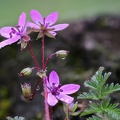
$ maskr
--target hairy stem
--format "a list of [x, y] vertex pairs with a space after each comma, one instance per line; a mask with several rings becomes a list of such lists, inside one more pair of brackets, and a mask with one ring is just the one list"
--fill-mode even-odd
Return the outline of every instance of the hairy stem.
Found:
[[47, 59], [46, 60], [44, 67], [46, 67], [50, 59], [54, 56], [55, 56], [55, 53], [54, 53], [50, 55], [49, 55]]
[[45, 120], [50, 120], [49, 107], [48, 103], [47, 102], [47, 98], [48, 94], [46, 84], [46, 77], [43, 78], [43, 84], [44, 92], [44, 96], [45, 100], [44, 98], [45, 110]]
[[50, 106], [50, 120], [53, 120], [53, 113], [52, 106]]
[[33, 99], [36, 93], [38, 85], [39, 85], [41, 79], [39, 78], [41, 77], [39, 77], [35, 86], [34, 91], [30, 99], [30, 100], [34, 100]]
[[[49, 106], [47, 102], [48, 93], [47, 90], [46, 81], [46, 77], [44, 77], [42, 78], [43, 82], [44, 96], [45, 112], [45, 120], [50, 120], [50, 117]], [[42, 70], [44, 71], [45, 70], [45, 66], [44, 59], [45, 58], [44, 51], [45, 53], [44, 46], [44, 32], [42, 35]]]
[[40, 69], [40, 67], [35, 56], [33, 51], [29, 42], [27, 42], [28, 47], [32, 57], [36, 65], [36, 67]]
[[68, 105], [64, 106], [66, 107], [66, 113], [65, 111], [66, 115], [66, 119], [64, 120], [69, 120], [68, 108]]
[[[27, 42], [28, 47], [32, 57], [36, 66], [36, 69], [40, 70], [40, 67], [36, 58], [33, 51], [29, 42]], [[39, 77], [35, 86], [34, 91], [30, 99], [30, 100], [34, 100], [33, 99], [36, 93], [36, 90], [40, 82], [40, 78]]]
[[42, 39], [42, 69], [44, 70], [45, 69], [44, 64], [44, 56], [45, 58], [44, 53], [44, 34], [43, 32]]

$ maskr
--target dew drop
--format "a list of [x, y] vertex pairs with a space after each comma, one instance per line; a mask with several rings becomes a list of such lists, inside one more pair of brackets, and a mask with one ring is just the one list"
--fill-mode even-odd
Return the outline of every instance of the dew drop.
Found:
[[39, 90], [40, 88], [39, 84], [36, 88], [36, 90]]

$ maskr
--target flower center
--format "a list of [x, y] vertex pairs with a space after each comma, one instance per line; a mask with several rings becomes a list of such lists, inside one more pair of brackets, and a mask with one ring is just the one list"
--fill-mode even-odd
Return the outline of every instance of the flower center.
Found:
[[[11, 32], [9, 34], [11, 39], [16, 34], [16, 35], [19, 35], [22, 36], [22, 34], [21, 33], [22, 31], [19, 30], [20, 26], [18, 25], [16, 26], [16, 29], [13, 27], [11, 28]], [[17, 29], [17, 30], [16, 30]]]
[[60, 89], [61, 85], [58, 85], [56, 88], [55, 84], [54, 82], [51, 90], [52, 95], [56, 95], [55, 96], [60, 94], [60, 92], [64, 92], [62, 91], [64, 90]]

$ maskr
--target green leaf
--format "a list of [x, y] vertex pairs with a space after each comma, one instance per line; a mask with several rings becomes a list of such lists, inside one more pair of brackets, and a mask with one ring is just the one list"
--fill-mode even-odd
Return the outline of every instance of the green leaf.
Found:
[[103, 73], [104, 67], [100, 67], [93, 77], [92, 76], [91, 80], [89, 80], [84, 83], [85, 87], [89, 87], [98, 91], [101, 91], [103, 87], [103, 86], [108, 78], [111, 74], [109, 71], [109, 73], [105, 73], [103, 76]]
[[78, 99], [88, 99], [99, 100], [100, 99], [100, 95], [97, 91], [93, 90], [90, 90], [89, 93], [85, 92], [84, 91], [82, 95], [81, 93], [78, 97]]
[[81, 112], [81, 116], [92, 114], [98, 113], [98, 114], [102, 113], [101, 107], [99, 103], [91, 103], [90, 105], [89, 103], [89, 108], [86, 108], [82, 114]]
[[103, 87], [102, 96], [103, 97], [104, 97], [109, 94], [120, 90], [120, 84], [113, 85], [115, 84], [113, 83], [112, 82], [109, 86], [108, 84]]
[[112, 118], [116, 120], [120, 120], [120, 109], [117, 108], [118, 104], [114, 103], [116, 104], [111, 104], [105, 109], [104, 110], [108, 116], [108, 117]]
[[80, 114], [80, 111], [76, 111], [78, 112], [74, 112], [69, 115], [76, 116]]
[[78, 102], [76, 102], [73, 106], [71, 110], [73, 113], [77, 108], [78, 106]]
[[86, 120], [104, 120], [96, 116], [91, 116], [93, 117], [90, 117]]
[[12, 118], [8, 116], [8, 117], [5, 118], [8, 120], [14, 120], [14, 118]]
[[107, 99], [103, 101], [102, 100], [101, 106], [103, 110], [107, 108], [109, 106], [110, 102], [111, 99], [109, 98]]
[[20, 117], [16, 116], [13, 118], [12, 118], [8, 116], [7, 118], [6, 116], [7, 120], [25, 120], [25, 118], [24, 117]]

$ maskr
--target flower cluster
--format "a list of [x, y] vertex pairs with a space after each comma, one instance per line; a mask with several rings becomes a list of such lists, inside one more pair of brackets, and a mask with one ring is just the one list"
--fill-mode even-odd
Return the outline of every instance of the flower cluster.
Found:
[[39, 35], [40, 37], [45, 34], [50, 37], [53, 37], [54, 38], [56, 34], [56, 31], [59, 31], [65, 29], [70, 24], [64, 24], [52, 25], [57, 21], [58, 17], [58, 12], [54, 12], [48, 15], [47, 17], [43, 18], [41, 14], [36, 10], [31, 10], [30, 13], [30, 15], [34, 23], [31, 22], [26, 20], [26, 14], [24, 11], [20, 16], [18, 21], [18, 25], [17, 23], [16, 27], [10, 26], [1, 28], [0, 31], [1, 36], [5, 37], [6, 39], [4, 41], [0, 42], [0, 49], [8, 45], [10, 45], [18, 41], [19, 41], [18, 44], [21, 44], [21, 49], [23, 49], [27, 46], [27, 42], [31, 40], [30, 39], [29, 33], [32, 32], [39, 32]]
[[[28, 83], [21, 84], [22, 91], [25, 99], [30, 100], [32, 100], [33, 99], [35, 94], [36, 94], [36, 90], [39, 85], [41, 78], [43, 82], [44, 95], [45, 111], [46, 114], [45, 115], [46, 120], [48, 120], [53, 116], [49, 116], [51, 112], [49, 112], [49, 106], [55, 106], [58, 102], [58, 100], [62, 101], [65, 104], [72, 104], [74, 98], [70, 96], [69, 95], [74, 93], [78, 91], [80, 87], [79, 85], [75, 84], [67, 84], [62, 86], [60, 83], [59, 78], [59, 77], [55, 71], [52, 71], [49, 76], [49, 81], [47, 78], [47, 73], [46, 75], [47, 69], [47, 64], [50, 59], [54, 56], [56, 56], [62, 59], [62, 60], [65, 59], [69, 52], [66, 50], [58, 50], [57, 52], [53, 53], [47, 57], [46, 62], [45, 59], [44, 52], [45, 54], [44, 45], [44, 36], [47, 35], [48, 37], [55, 38], [57, 30], [58, 31], [60, 31], [68, 27], [69, 24], [63, 23], [65, 24], [60, 24], [54, 25], [58, 18], [58, 12], [54, 12], [50, 14], [44, 18], [42, 16], [37, 10], [31, 10], [30, 13], [31, 18], [33, 22], [27, 21], [26, 18], [26, 14], [24, 11], [20, 16], [18, 22], [16, 26], [17, 27], [10, 26], [4, 27], [0, 29], [0, 35], [6, 38], [4, 41], [0, 42], [0, 49], [8, 45], [10, 45], [16, 42], [18, 42], [18, 44], [21, 44], [21, 50], [25, 49], [27, 46], [29, 50], [36, 66], [34, 67], [29, 67], [25, 68], [20, 72], [19, 76], [22, 77], [28, 76], [32, 74], [33, 70], [37, 70], [36, 75], [38, 76], [38, 80], [36, 83], [33, 93], [32, 92], [31, 85], [32, 84]], [[42, 41], [42, 49], [41, 53], [42, 59], [42, 67], [40, 66], [30, 45], [30, 43], [31, 39], [29, 35], [32, 32], [38, 32], [38, 37], [36, 38], [42, 38], [41, 43]], [[74, 113], [75, 109], [73, 109], [71, 113], [72, 114]]]

